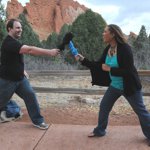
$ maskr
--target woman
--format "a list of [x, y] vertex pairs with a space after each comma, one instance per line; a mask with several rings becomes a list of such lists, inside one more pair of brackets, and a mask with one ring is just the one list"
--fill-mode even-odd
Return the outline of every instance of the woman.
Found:
[[143, 132], [149, 142], [150, 136], [150, 115], [148, 111], [146, 109], [143, 103], [143, 101], [141, 89], [142, 88], [138, 74], [136, 69], [134, 65], [133, 56], [130, 46], [127, 43], [121, 30], [117, 25], [111, 24], [107, 26], [106, 26], [103, 33], [103, 41], [109, 45], [105, 48], [101, 58], [98, 62], [92, 62], [85, 58], [80, 54], [76, 55], [76, 59], [80, 60], [82, 65], [86, 66], [90, 69], [92, 77], [92, 85], [108, 86], [108, 88], [102, 99], [100, 106], [98, 121], [98, 124], [96, 128], [94, 128], [93, 132], [89, 134], [89, 137], [100, 137], [105, 135], [108, 122], [108, 117], [111, 110], [114, 104], [118, 98], [122, 95], [125, 97], [133, 109], [134, 111], [138, 116], [141, 126]]

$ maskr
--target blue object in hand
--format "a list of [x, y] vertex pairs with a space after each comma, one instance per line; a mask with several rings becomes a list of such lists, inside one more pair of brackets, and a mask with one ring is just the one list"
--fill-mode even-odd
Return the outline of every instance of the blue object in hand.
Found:
[[71, 53], [75, 56], [79, 54], [78, 51], [74, 46], [73, 42], [71, 40], [69, 43], [69, 47], [71, 51]]

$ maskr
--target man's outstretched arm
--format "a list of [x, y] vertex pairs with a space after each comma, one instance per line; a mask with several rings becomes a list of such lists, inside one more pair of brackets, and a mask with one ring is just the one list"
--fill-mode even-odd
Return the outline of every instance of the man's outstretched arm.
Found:
[[45, 49], [33, 46], [31, 46], [23, 45], [21, 48], [19, 53], [22, 54], [27, 54], [41, 56], [57, 56], [60, 52], [60, 50], [58, 49]]

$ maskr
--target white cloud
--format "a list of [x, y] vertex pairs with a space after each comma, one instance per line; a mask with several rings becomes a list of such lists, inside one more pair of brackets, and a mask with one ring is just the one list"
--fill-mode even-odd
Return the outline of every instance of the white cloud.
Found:
[[137, 34], [138, 34], [140, 30], [142, 25], [144, 25], [146, 28], [147, 33], [150, 34], [150, 24], [149, 26], [150, 18], [150, 12], [149, 5], [150, 7], [150, 2], [149, 0], [145, 0], [144, 3], [141, 3], [141, 0], [137, 0], [136, 2], [130, 0], [126, 0], [122, 1], [118, 0], [113, 1], [113, 0], [104, 1], [100, 0], [75, 0], [77, 1], [81, 4], [83, 4], [87, 7], [92, 9], [93, 11], [97, 12], [102, 15], [102, 17], [106, 20], [107, 24], [112, 24], [110, 23], [116, 24], [120, 26], [124, 33], [129, 34], [130, 32], [131, 31]]
[[17, 0], [21, 3], [22, 3], [22, 4], [24, 7], [26, 3], [30, 1], [28, 0]]
[[122, 21], [117, 23], [119, 24], [117, 25], [121, 26], [122, 29], [124, 33], [129, 34], [130, 32], [131, 31], [137, 34], [139, 34], [139, 32], [141, 28], [141, 27], [143, 24], [146, 28], [147, 33], [149, 34], [150, 32], [150, 24], [149, 26], [150, 18], [149, 20], [150, 13], [140, 13], [142, 14], [133, 17], [131, 16], [127, 18], [122, 19]]
[[92, 10], [99, 13], [99, 15], [100, 13], [105, 20], [107, 17], [107, 22], [108, 24], [113, 22], [115, 17], [117, 17], [119, 14], [120, 7], [113, 5], [108, 5], [94, 6], [93, 4]]
[[114, 20], [119, 14], [120, 7], [115, 5], [102, 5], [98, 4], [100, 5], [95, 5], [91, 3], [88, 3], [87, 0], [75, 0], [77, 1], [81, 4], [83, 4], [88, 8], [89, 8], [95, 12], [96, 12], [100, 14], [101, 14], [104, 19], [108, 19], [106, 21], [108, 24], [113, 23]]

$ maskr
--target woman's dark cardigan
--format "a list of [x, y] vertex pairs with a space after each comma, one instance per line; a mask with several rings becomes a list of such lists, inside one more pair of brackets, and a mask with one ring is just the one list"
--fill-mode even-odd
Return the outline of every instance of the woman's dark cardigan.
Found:
[[[123, 77], [123, 81], [124, 93], [126, 96], [130, 96], [136, 92], [136, 91], [141, 89], [141, 83], [136, 69], [134, 65], [133, 56], [130, 46], [127, 44], [118, 44], [117, 47], [117, 58], [119, 66], [118, 68], [112, 66], [110, 72], [112, 76], [118, 76]], [[95, 62], [90, 61], [87, 59], [85, 57], [81, 64], [89, 68], [91, 72], [92, 81], [92, 85], [107, 86], [109, 86], [111, 81], [110, 79], [109, 72], [103, 71], [102, 68], [102, 64], [105, 63], [106, 56], [109, 48], [111, 46], [107, 46], [104, 50], [103, 54], [99, 61]]]

